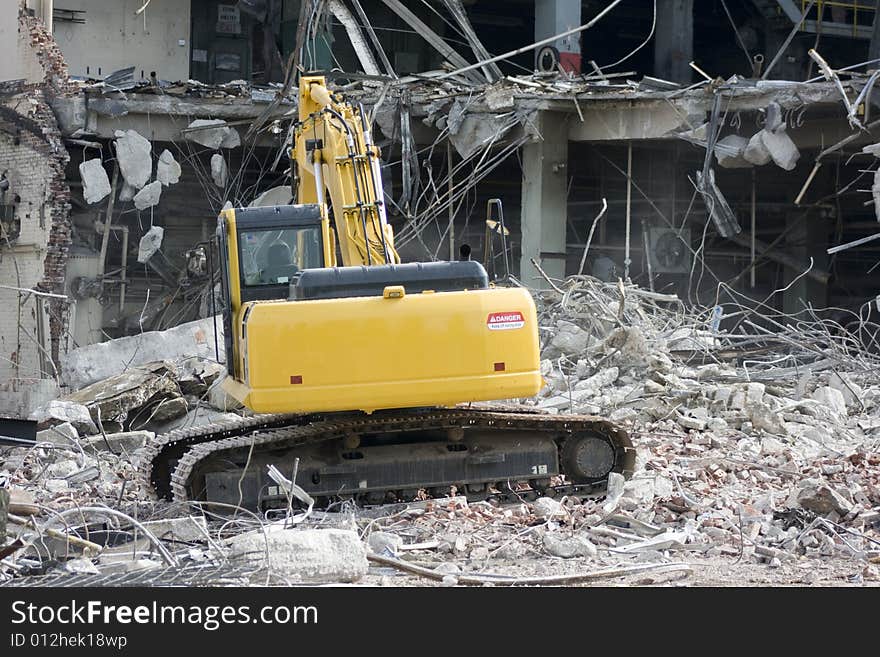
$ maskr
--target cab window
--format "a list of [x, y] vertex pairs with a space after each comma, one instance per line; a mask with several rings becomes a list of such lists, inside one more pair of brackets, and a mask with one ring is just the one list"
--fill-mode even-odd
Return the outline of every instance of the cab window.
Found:
[[241, 284], [248, 287], [284, 284], [289, 283], [294, 274], [301, 269], [322, 267], [321, 226], [303, 226], [299, 227], [280, 229], [244, 230], [239, 233], [239, 244], [242, 278]]

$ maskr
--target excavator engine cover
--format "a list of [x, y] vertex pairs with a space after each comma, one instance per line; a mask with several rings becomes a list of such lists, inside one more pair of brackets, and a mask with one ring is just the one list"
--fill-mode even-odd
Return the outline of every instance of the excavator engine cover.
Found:
[[542, 388], [536, 312], [530, 293], [522, 288], [486, 288], [485, 273], [479, 263], [447, 263], [442, 267], [405, 265], [343, 268], [301, 272], [293, 285], [296, 301], [245, 303], [240, 336], [245, 381], [228, 385], [226, 389], [257, 413], [304, 413], [444, 406], [470, 401], [508, 399], [533, 396]]

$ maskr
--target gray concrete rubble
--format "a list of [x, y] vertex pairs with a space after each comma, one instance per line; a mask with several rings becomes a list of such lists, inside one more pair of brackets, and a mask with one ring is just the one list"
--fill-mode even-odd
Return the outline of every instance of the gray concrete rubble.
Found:
[[110, 452], [116, 454], [132, 454], [137, 450], [143, 447], [155, 437], [154, 432], [144, 431], [131, 431], [92, 436], [81, 440], [80, 444], [86, 452]]
[[165, 149], [159, 157], [157, 164], [156, 179], [164, 186], [170, 186], [178, 182], [182, 172], [181, 165], [175, 159], [173, 155], [169, 150]]
[[[622, 513], [667, 533], [668, 538], [638, 540], [615, 526], [593, 527], [586, 533], [591, 540], [619, 554], [636, 553], [648, 560], [673, 546], [686, 550], [701, 548], [712, 556], [742, 552], [758, 563], [786, 564], [799, 556], [860, 558], [879, 551], [871, 541], [880, 505], [880, 480], [872, 456], [880, 445], [880, 389], [873, 375], [875, 357], [867, 352], [855, 354], [832, 341], [821, 354], [792, 327], [784, 339], [785, 366], [776, 365], [783, 360], [773, 351], [744, 366], [729, 356], [713, 358], [713, 354], [735, 353], [743, 336], [730, 336], [710, 323], [711, 312], [698, 310], [672, 320], [681, 307], [674, 296], [661, 295], [629, 285], [622, 287], [587, 277], [573, 277], [561, 285], [564, 297], [554, 291], [542, 293], [538, 302], [542, 341], [542, 373], [548, 384], [533, 403], [551, 414], [588, 413], [610, 418], [629, 429], [637, 446], [637, 471], [601, 512]], [[576, 552], [571, 536], [546, 534], [541, 547], [548, 552], [566, 558]], [[546, 501], [534, 501], [534, 515], [579, 527], [576, 519], [548, 514]], [[741, 546], [738, 537], [740, 524], [748, 540]], [[762, 341], [760, 331], [749, 340]]]
[[135, 207], [139, 210], [144, 210], [156, 206], [160, 200], [162, 188], [162, 183], [157, 180], [150, 183], [144, 186], [134, 195], [133, 200]]
[[[144, 234], [139, 243], [137, 261], [140, 263], [146, 263], [161, 247], [164, 234], [164, 228], [154, 225]], [[151, 186], [157, 183], [153, 183], [143, 189], [141, 193]]]
[[748, 168], [753, 165], [744, 156], [744, 152], [749, 144], [749, 139], [738, 135], [733, 134], [720, 139], [716, 144], [714, 153], [719, 165], [725, 168]]
[[92, 419], [88, 408], [83, 404], [69, 400], [52, 400], [32, 413], [29, 418], [38, 422], [38, 426], [45, 429], [55, 425], [66, 424], [72, 425], [78, 432], [91, 435], [98, 431]]
[[126, 183], [137, 190], [145, 186], [152, 174], [152, 165], [151, 146], [150, 142], [133, 129], [125, 131], [116, 131], [115, 150], [120, 172]]
[[228, 177], [228, 168], [225, 158], [220, 153], [215, 153], [211, 158], [210, 162], [212, 179], [216, 186], [220, 188], [225, 188]]
[[101, 158], [95, 158], [86, 160], [79, 165], [79, 169], [83, 187], [83, 195], [87, 203], [92, 204], [99, 202], [109, 195], [111, 191], [110, 182], [102, 162]]
[[354, 582], [366, 575], [368, 568], [365, 547], [356, 532], [338, 529], [290, 530], [272, 528], [267, 531], [257, 531], [239, 535], [231, 539], [228, 544], [233, 561], [245, 561], [264, 565], [275, 575], [292, 583]]
[[237, 131], [227, 125], [225, 121], [218, 119], [196, 119], [188, 125], [185, 133], [186, 139], [216, 151], [220, 147], [232, 148], [241, 144]]
[[71, 350], [62, 360], [62, 381], [72, 389], [76, 390], [120, 373], [128, 367], [166, 359], [175, 360], [196, 357], [206, 360], [216, 360], [214, 331], [216, 326], [220, 358], [224, 356], [222, 319], [207, 318], [183, 324], [164, 331], [153, 331], [90, 345]]
[[142, 428], [153, 422], [166, 421], [185, 414], [187, 410], [187, 404], [180, 394], [176, 379], [177, 371], [172, 361], [159, 361], [154, 363], [132, 367], [119, 374], [71, 393], [63, 400], [76, 402], [88, 408], [92, 420], [106, 431], [120, 431], [124, 428]]
[[[121, 577], [134, 573], [146, 578], [187, 567], [219, 564], [220, 573], [236, 572], [242, 584], [399, 584], [417, 575], [437, 586], [531, 582], [536, 578], [611, 570], [629, 584], [681, 584], [704, 572], [736, 564], [757, 581], [806, 583], [848, 581], [880, 582], [878, 535], [880, 524], [880, 393], [874, 355], [827, 338], [807, 344], [790, 328], [759, 357], [737, 358], [738, 350], [771, 334], [726, 333], [715, 309], [686, 308], [673, 296], [580, 275], [559, 283], [559, 289], [536, 294], [546, 386], [535, 398], [519, 401], [533, 412], [557, 414], [588, 413], [612, 420], [629, 433], [636, 447], [635, 470], [628, 479], [612, 472], [604, 497], [543, 494], [517, 483], [505, 502], [471, 499], [461, 494], [361, 509], [350, 503], [324, 510], [275, 510], [276, 517], [239, 514], [236, 524], [204, 512], [201, 507], [154, 502], [149, 486], [135, 474], [134, 464], [160, 432], [211, 422], [235, 422], [240, 416], [210, 407], [223, 402], [217, 391], [225, 370], [221, 364], [190, 354], [135, 365], [135, 357], [193, 348], [193, 333], [210, 329], [210, 320], [169, 332], [110, 341], [72, 363], [71, 376], [86, 381], [101, 371], [106, 375], [42, 409], [38, 446], [31, 449], [0, 448], [0, 476], [18, 490], [10, 508], [32, 509], [37, 527], [9, 524], [8, 530], [29, 547], [14, 557], [16, 566], [54, 562], [57, 576]], [[83, 528], [100, 517], [81, 519], [82, 508], [114, 509], [113, 532], [129, 535], [118, 547], [82, 540]], [[57, 512], [69, 512], [63, 524], [48, 526]]]

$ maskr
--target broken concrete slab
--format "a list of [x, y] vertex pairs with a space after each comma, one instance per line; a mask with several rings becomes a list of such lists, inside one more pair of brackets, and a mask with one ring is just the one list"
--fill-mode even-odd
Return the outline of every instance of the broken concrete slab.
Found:
[[155, 433], [148, 431], [132, 431], [130, 432], [110, 433], [106, 435], [96, 435], [81, 439], [80, 444], [85, 451], [93, 453], [106, 452], [117, 454], [130, 454], [144, 446], [155, 438]]
[[242, 416], [234, 413], [224, 412], [196, 403], [187, 402], [189, 409], [185, 414], [165, 422], [157, 422], [154, 417], [149, 423], [148, 428], [158, 434], [163, 434], [177, 429], [188, 428], [210, 424], [221, 424], [240, 421]]
[[[67, 396], [64, 401], [73, 401], [87, 407], [93, 421], [97, 424], [99, 420], [107, 431], [107, 421], [126, 426], [135, 418], [139, 422], [147, 422], [151, 414], [156, 412], [156, 408], [169, 403], [180, 396], [176, 381], [176, 369], [171, 361], [159, 361], [152, 363], [130, 368], [122, 373], [81, 389]], [[186, 412], [185, 407], [181, 414]]]
[[221, 154], [217, 153], [212, 156], [210, 162], [212, 179], [216, 186], [221, 188], [225, 188], [228, 177], [228, 170], [226, 162], [224, 158]]
[[79, 170], [83, 186], [83, 196], [87, 203], [92, 204], [99, 202], [109, 195], [111, 191], [109, 179], [105, 169], [100, 158], [94, 158], [83, 162], [79, 166]]
[[150, 178], [152, 171], [151, 143], [136, 131], [130, 129], [126, 131], [116, 131], [116, 154], [120, 172], [127, 183], [137, 189], [141, 189]]
[[269, 527], [266, 532], [258, 531], [248, 532], [229, 539], [230, 558], [266, 566], [273, 575], [286, 579], [292, 583], [319, 583], [354, 582], [362, 578], [369, 571], [365, 547], [355, 531], [338, 529], [281, 529], [277, 527]]
[[857, 384], [848, 376], [833, 372], [829, 378], [829, 386], [834, 389], [839, 391], [843, 396], [846, 406], [857, 406], [864, 394], [862, 387]]
[[69, 446], [79, 439], [79, 433], [75, 427], [69, 422], [64, 422], [59, 424], [38, 432], [36, 438], [37, 442], [44, 442], [56, 444], [64, 446]]
[[29, 415], [29, 419], [37, 421], [39, 429], [44, 429], [65, 423], [71, 424], [80, 434], [91, 435], [97, 433], [97, 428], [86, 406], [73, 400], [52, 400]]
[[[146, 263], [160, 248], [163, 240], [164, 232], [164, 228], [154, 225], [143, 235], [139, 243], [138, 255], [137, 259], [139, 263]], [[152, 185], [158, 184], [152, 183], [143, 189], [141, 193]]]
[[171, 360], [196, 357], [208, 360], [215, 360], [215, 340], [214, 329], [216, 325], [220, 357], [224, 356], [222, 319], [207, 318], [186, 323], [164, 331], [153, 331], [74, 349], [62, 356], [62, 379], [73, 391], [106, 379], [125, 371], [126, 367], [137, 366], [166, 359]]
[[135, 207], [139, 210], [144, 210], [157, 205], [161, 197], [162, 183], [157, 180], [144, 186], [133, 198]]
[[165, 149], [160, 156], [157, 165], [156, 179], [165, 187], [178, 183], [182, 172], [181, 165], [175, 159], [173, 155], [169, 150]]
[[563, 320], [557, 322], [555, 333], [550, 342], [550, 346], [554, 348], [558, 353], [569, 355], [577, 355], [583, 353], [587, 347], [593, 340], [591, 334], [576, 324]]
[[243, 406], [240, 401], [228, 394], [219, 382], [209, 389], [205, 400], [210, 407], [216, 410], [224, 413], [241, 409]]

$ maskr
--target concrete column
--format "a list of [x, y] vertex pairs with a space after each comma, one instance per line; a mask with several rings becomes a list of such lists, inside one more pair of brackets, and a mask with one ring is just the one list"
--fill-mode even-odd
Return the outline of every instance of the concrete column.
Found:
[[545, 288], [550, 287], [529, 260], [533, 257], [550, 278], [562, 279], [565, 275], [568, 161], [568, 128], [565, 115], [548, 112], [540, 112], [536, 125], [543, 140], [539, 139], [524, 146], [522, 150], [523, 179], [522, 184], [521, 222], [522, 254], [520, 270], [520, 281], [531, 287]]
[[689, 65], [693, 58], [693, 0], [658, 0], [656, 28], [654, 40], [655, 48], [655, 60], [654, 69], [656, 77], [680, 83], [689, 84], [692, 80], [693, 72]]
[[[581, 0], [535, 0], [535, 40], [539, 41], [581, 26]], [[581, 72], [581, 59], [580, 34], [574, 34], [553, 43], [559, 52], [561, 65], [565, 70], [577, 73]]]

